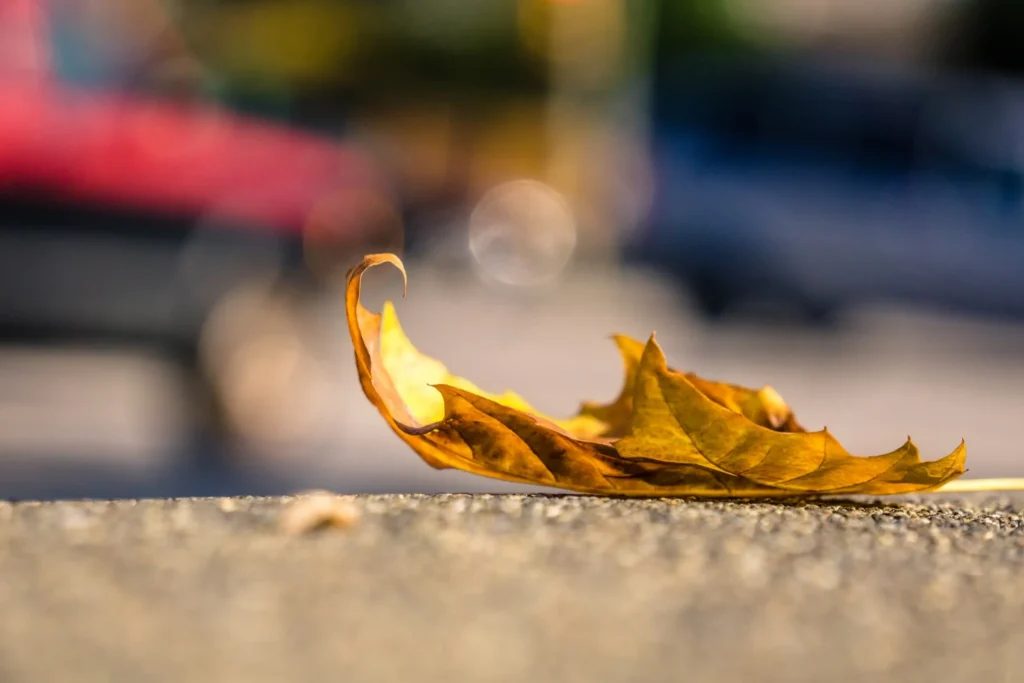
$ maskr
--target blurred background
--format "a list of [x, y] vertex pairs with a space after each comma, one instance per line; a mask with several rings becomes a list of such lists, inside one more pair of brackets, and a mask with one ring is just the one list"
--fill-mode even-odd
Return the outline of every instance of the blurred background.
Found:
[[[0, 498], [285, 493], [314, 486], [342, 492], [523, 490], [457, 473], [432, 471], [390, 433], [358, 388], [343, 316], [343, 273], [366, 252], [401, 252], [410, 270], [410, 294], [397, 304], [407, 331], [420, 348], [491, 391], [512, 387], [552, 414], [572, 414], [581, 399], [614, 397], [622, 374], [609, 334], [658, 335], [674, 366], [715, 378], [778, 389], [810, 429], [826, 425], [854, 453], [888, 452], [911, 433], [927, 458], [942, 456], [967, 438], [972, 476], [1024, 475], [1017, 431], [1024, 395], [1024, 4], [1011, 0], [441, 0], [0, 0]], [[401, 296], [398, 273], [375, 271], [367, 276], [368, 306]]]

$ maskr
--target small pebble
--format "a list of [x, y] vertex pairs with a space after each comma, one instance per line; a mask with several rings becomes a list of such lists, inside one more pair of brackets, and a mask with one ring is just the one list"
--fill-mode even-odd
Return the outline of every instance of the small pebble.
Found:
[[311, 491], [296, 494], [296, 498], [281, 514], [279, 524], [280, 529], [289, 535], [298, 535], [325, 528], [349, 528], [359, 521], [360, 511], [355, 505], [336, 494], [325, 491]]

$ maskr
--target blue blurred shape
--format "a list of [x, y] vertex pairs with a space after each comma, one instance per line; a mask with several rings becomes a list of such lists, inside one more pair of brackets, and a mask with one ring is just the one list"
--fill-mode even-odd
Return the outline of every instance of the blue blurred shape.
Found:
[[652, 153], [658, 179], [650, 224], [626, 245], [627, 258], [665, 268], [691, 287], [703, 311], [712, 316], [743, 309], [742, 303], [758, 300], [786, 304], [811, 319], [824, 320], [848, 305], [887, 300], [978, 313], [1024, 317], [1024, 90], [1018, 83], [989, 77], [940, 75], [858, 64], [773, 58], [758, 60], [689, 60], [661, 68], [656, 78]]

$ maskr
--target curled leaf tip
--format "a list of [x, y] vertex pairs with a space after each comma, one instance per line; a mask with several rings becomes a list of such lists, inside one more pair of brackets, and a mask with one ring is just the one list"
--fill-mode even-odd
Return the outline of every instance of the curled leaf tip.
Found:
[[394, 432], [432, 467], [456, 469], [501, 480], [546, 485], [585, 493], [629, 496], [784, 497], [858, 493], [880, 495], [940, 489], [964, 473], [965, 442], [944, 458], [924, 463], [909, 436], [903, 446], [887, 454], [865, 457], [850, 455], [825, 428], [817, 432], [804, 431], [779, 393], [767, 385], [757, 390], [703, 378], [669, 368], [653, 332], [645, 344], [624, 335], [613, 335], [625, 368], [623, 388], [611, 403], [585, 401], [576, 415], [566, 418], [546, 417], [513, 391], [494, 395], [449, 372], [444, 364], [419, 352], [405, 334], [389, 301], [379, 315], [366, 310], [360, 302], [361, 276], [367, 269], [386, 263], [396, 266], [407, 281], [404, 265], [395, 254], [371, 254], [348, 273], [346, 311], [361, 388]]
[[407, 295], [408, 277], [404, 264], [398, 256], [392, 253], [378, 253], [365, 256], [362, 261], [351, 269], [348, 274], [347, 282], [351, 283], [354, 278], [361, 278], [362, 274], [370, 268], [386, 263], [393, 265], [400, 271], [403, 281], [403, 297]]

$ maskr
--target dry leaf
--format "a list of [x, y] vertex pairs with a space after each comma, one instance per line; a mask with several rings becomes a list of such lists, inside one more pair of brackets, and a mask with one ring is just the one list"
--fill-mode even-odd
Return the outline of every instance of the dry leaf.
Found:
[[562, 420], [542, 416], [516, 393], [489, 394], [464, 379], [451, 375], [443, 364], [420, 353], [404, 335], [390, 301], [378, 316], [360, 305], [361, 276], [366, 269], [388, 262], [406, 274], [397, 255], [369, 255], [347, 275], [346, 310], [362, 389], [394, 431], [432, 467], [457, 469], [506, 481], [557, 487], [586, 493], [633, 496], [759, 497], [834, 494], [893, 494], [936, 489], [964, 473], [965, 444], [937, 461], [922, 462], [911, 439], [891, 453], [870, 457], [851, 456], [827, 430], [805, 432], [781, 397], [769, 387], [757, 390], [707, 380], [670, 369], [653, 335], [645, 344], [621, 335], [615, 338], [626, 367], [623, 391], [611, 404], [584, 403], [576, 417]]

